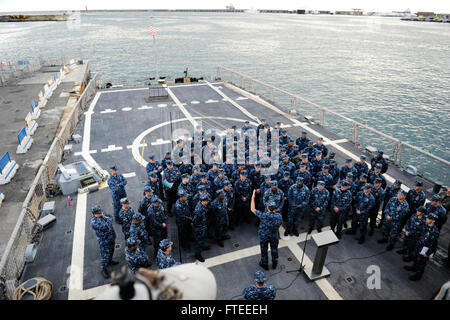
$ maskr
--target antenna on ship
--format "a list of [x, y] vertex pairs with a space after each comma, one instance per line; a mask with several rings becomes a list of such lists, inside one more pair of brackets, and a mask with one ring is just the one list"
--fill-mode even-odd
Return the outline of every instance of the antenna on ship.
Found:
[[155, 53], [155, 68], [157, 76], [157, 80], [159, 80], [159, 74], [157, 64], [157, 56], [156, 39], [157, 32], [156, 30], [151, 24], [148, 28], [148, 30], [152, 32], [153, 42], [154, 49]]

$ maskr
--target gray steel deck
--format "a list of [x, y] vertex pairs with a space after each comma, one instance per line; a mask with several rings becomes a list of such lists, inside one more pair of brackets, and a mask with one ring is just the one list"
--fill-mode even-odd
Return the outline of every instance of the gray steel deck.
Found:
[[[408, 280], [409, 273], [402, 268], [404, 264], [397, 253], [385, 251], [385, 246], [375, 243], [380, 236], [379, 230], [361, 246], [352, 236], [344, 235], [340, 243], [329, 248], [326, 264], [331, 273], [331, 277], [311, 283], [303, 274], [289, 273], [285, 271], [298, 269], [300, 256], [303, 248], [308, 219], [301, 221], [300, 237], [281, 237], [279, 253], [280, 257], [278, 269], [267, 271], [268, 281], [278, 288], [276, 299], [429, 299], [450, 276], [450, 271], [440, 264], [442, 250], [428, 264], [421, 282], [412, 282]], [[85, 130], [86, 118], [91, 117], [89, 153], [102, 169], [107, 169], [115, 163], [121, 173], [130, 175], [126, 188], [129, 199], [135, 210], [142, 195], [142, 189], [147, 179], [145, 167], [133, 158], [131, 146], [137, 136], [146, 130], [164, 123], [145, 136], [147, 146], [144, 152], [144, 161], [151, 152], [161, 159], [164, 153], [171, 150], [171, 144], [163, 141], [170, 140], [170, 114], [174, 121], [173, 130], [183, 128], [192, 131], [192, 125], [180, 108], [171, 100], [146, 103], [144, 99], [149, 91], [145, 89], [109, 89], [100, 92], [76, 130], [86, 141]], [[27, 265], [23, 274], [23, 280], [36, 276], [45, 277], [54, 284], [53, 299], [88, 299], [95, 296], [97, 287], [107, 284], [100, 273], [100, 255], [95, 235], [89, 226], [91, 217], [90, 208], [97, 203], [107, 212], [112, 213], [113, 209], [108, 187], [87, 195], [87, 202], [85, 207], [77, 194], [72, 195], [72, 206], [68, 207], [66, 197], [55, 197], [57, 222], [43, 233], [35, 261]], [[296, 138], [304, 126], [333, 141], [341, 140], [340, 137], [317, 125], [311, 125], [299, 118], [300, 123], [262, 105], [256, 101], [243, 97], [221, 83], [212, 84], [224, 94], [244, 108], [246, 114], [227, 101], [207, 84], [168, 86], [194, 119], [202, 119], [204, 129], [213, 128], [223, 130], [234, 124], [240, 127], [245, 120], [253, 121], [247, 114], [266, 118], [272, 126], [277, 120], [285, 124], [289, 135]], [[225, 246], [221, 248], [209, 239], [211, 250], [204, 251], [205, 263], [216, 276], [218, 291], [217, 299], [240, 299], [243, 288], [252, 283], [253, 274], [259, 267], [259, 241], [255, 225], [251, 224], [240, 225], [235, 231], [230, 231], [231, 239], [224, 242]], [[184, 262], [195, 262], [193, 250], [180, 250], [174, 217], [169, 219], [169, 237], [174, 243], [173, 257]], [[381, 290], [367, 289], [366, 282], [368, 277], [367, 266], [378, 265], [381, 271]], [[113, 258], [121, 263], [109, 270], [119, 270], [124, 263], [124, 241], [120, 226], [115, 224], [118, 245]], [[394, 178], [399, 178], [410, 188], [417, 179], [391, 165], [387, 174]], [[82, 290], [75, 295], [69, 295], [68, 285], [71, 271], [74, 278], [82, 273]], [[74, 152], [64, 163], [70, 163], [83, 158], [82, 143], [73, 145]], [[84, 260], [80, 269], [75, 268], [72, 253], [74, 249], [80, 250], [81, 244]], [[329, 144], [329, 151], [335, 151], [340, 167], [349, 155]], [[449, 239], [448, 224], [441, 230], [440, 245], [446, 249]], [[314, 259], [315, 245], [308, 240], [305, 257], [309, 262]], [[362, 153], [349, 143], [344, 142], [337, 145], [358, 156]], [[86, 218], [84, 225], [77, 229], [78, 213]], [[426, 193], [429, 197], [432, 186], [429, 182], [425, 182]], [[152, 256], [153, 247], [148, 247], [147, 252]], [[310, 138], [317, 139], [317, 135], [309, 134]], [[328, 225], [328, 215], [324, 223]], [[145, 105], [152, 108], [141, 108]]]

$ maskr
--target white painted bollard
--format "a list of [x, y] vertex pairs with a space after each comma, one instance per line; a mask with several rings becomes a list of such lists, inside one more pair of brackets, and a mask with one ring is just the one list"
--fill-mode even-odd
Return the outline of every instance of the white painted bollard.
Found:
[[0, 185], [2, 185], [10, 182], [19, 167], [19, 166], [15, 161], [10, 158], [9, 152], [6, 152], [0, 159]]
[[27, 134], [27, 132], [25, 128], [22, 128], [17, 137], [18, 137], [19, 145], [18, 145], [16, 153], [20, 153], [19, 154], [27, 152], [31, 146], [33, 142], [33, 138]]
[[41, 108], [45, 107], [47, 103], [47, 99], [45, 98], [43, 93], [42, 90], [41, 90], [38, 95], [38, 99], [39, 103], [38, 102], [38, 107]]
[[33, 120], [37, 120], [39, 118], [41, 111], [40, 113], [40, 108], [38, 106], [36, 102], [36, 100], [33, 100], [31, 104], [32, 114], [31, 112], [31, 117]]
[[48, 84], [45, 84], [44, 87], [44, 97], [47, 101], [51, 96], [52, 92], [50, 89]]
[[36, 130], [38, 126], [38, 124], [34, 119], [33, 121], [32, 116], [30, 112], [29, 112], [25, 118], [25, 127], [27, 131], [27, 134], [31, 136], [32, 135], [33, 135]]

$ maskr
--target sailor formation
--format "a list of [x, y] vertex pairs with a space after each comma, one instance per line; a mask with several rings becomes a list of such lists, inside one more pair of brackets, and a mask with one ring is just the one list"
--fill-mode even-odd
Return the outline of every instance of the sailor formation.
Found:
[[[216, 136], [207, 134], [197, 126], [193, 135], [187, 134], [177, 141], [177, 145], [159, 161], [151, 154], [146, 169], [148, 177], [139, 206], [135, 211], [130, 205], [125, 188], [127, 181], [118, 171], [117, 166], [111, 166], [108, 184], [112, 195], [115, 222], [121, 225], [126, 241], [126, 262], [133, 274], [140, 267], [148, 267], [152, 264], [146, 252], [147, 245], [153, 244], [153, 252], [159, 269], [177, 265], [170, 253], [173, 243], [167, 239], [168, 217], [175, 216], [180, 246], [189, 251], [193, 241], [195, 258], [203, 263], [202, 251], [211, 248], [204, 243], [206, 237], [223, 247], [223, 241], [231, 239], [226, 230], [233, 230], [243, 223], [254, 224], [260, 239], [261, 253], [260, 267], [269, 270], [268, 247], [270, 243], [272, 267], [277, 268], [278, 257], [279, 227], [284, 223], [286, 236], [298, 236], [299, 221], [307, 217], [309, 221], [308, 235], [315, 229], [320, 232], [328, 216], [331, 229], [340, 240], [344, 234], [357, 235], [357, 243], [364, 244], [367, 235], [371, 236], [380, 228], [379, 244], [387, 243], [386, 250], [392, 250], [400, 234], [404, 232], [403, 247], [397, 252], [403, 255], [404, 262], [413, 262], [412, 266], [404, 266], [407, 270], [415, 272], [408, 279], [419, 280], [423, 274], [427, 261], [436, 251], [439, 232], [447, 217], [439, 195], [433, 195], [430, 202], [425, 205], [426, 199], [421, 181], [417, 181], [409, 192], [403, 191], [399, 179], [388, 187], [384, 175], [388, 168], [388, 163], [380, 150], [368, 162], [363, 154], [355, 164], [350, 157], [341, 165], [336, 161], [334, 152], [329, 152], [321, 137], [315, 144], [304, 130], [298, 138], [290, 138], [279, 122], [272, 131], [264, 118], [255, 131], [247, 120], [239, 131], [235, 125], [222, 140], [222, 153], [214, 143]], [[102, 274], [105, 278], [109, 277], [107, 266], [118, 263], [112, 260], [115, 240], [112, 217], [97, 206], [92, 209], [93, 215], [91, 225], [97, 235], [100, 249]], [[272, 299], [276, 296], [273, 286], [265, 285], [265, 275], [261, 269], [255, 275], [255, 284], [245, 289], [243, 295], [248, 299]], [[377, 219], [381, 209], [382, 213], [381, 221], [377, 224]], [[200, 145], [201, 153], [194, 151]], [[274, 144], [274, 137], [279, 143]]]

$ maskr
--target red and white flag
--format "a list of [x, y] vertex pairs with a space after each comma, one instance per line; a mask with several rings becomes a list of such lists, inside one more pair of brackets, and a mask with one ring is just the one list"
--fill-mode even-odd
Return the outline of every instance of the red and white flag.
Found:
[[157, 35], [157, 31], [156, 30], [153, 26], [149, 26], [148, 29], [148, 30], [152, 32], [152, 36], [156, 36]]

